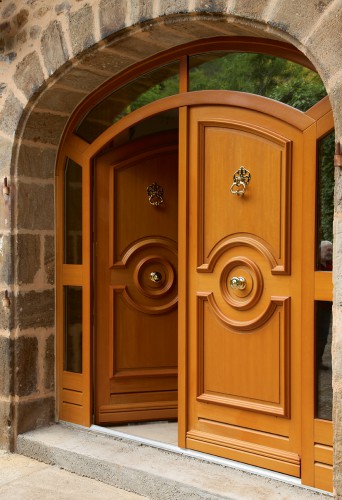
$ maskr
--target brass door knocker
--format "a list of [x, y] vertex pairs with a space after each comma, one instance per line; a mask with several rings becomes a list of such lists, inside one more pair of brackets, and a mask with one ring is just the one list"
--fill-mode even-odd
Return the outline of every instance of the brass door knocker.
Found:
[[244, 167], [242, 166], [234, 173], [233, 178], [233, 184], [231, 185], [230, 192], [235, 195], [239, 196], [243, 196], [245, 192], [247, 186], [251, 179], [251, 175], [250, 172]]
[[154, 181], [154, 183], [148, 186], [147, 189], [148, 201], [149, 199], [150, 204], [157, 207], [164, 203], [163, 195], [164, 193], [163, 188], [156, 183]]

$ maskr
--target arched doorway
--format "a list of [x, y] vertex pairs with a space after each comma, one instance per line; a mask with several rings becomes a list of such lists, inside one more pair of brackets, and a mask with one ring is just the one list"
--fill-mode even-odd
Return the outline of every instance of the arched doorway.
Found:
[[[186, 54], [180, 61], [179, 93], [140, 107], [110, 126], [113, 117], [87, 113], [88, 126], [77, 125], [75, 137], [66, 139], [61, 154], [68, 157], [65, 180], [60, 189], [60, 225], [66, 224], [66, 231], [61, 233], [65, 252], [60, 261], [62, 276], [59, 299], [65, 329], [61, 342], [61, 418], [89, 425], [92, 406], [89, 382], [92, 377], [91, 351], [95, 353], [95, 420], [100, 424], [118, 421], [176, 417], [175, 346], [178, 339], [179, 395], [178, 399], [179, 445], [301, 477], [304, 483], [328, 489], [331, 480], [329, 422], [315, 417], [315, 336], [314, 331], [315, 301], [330, 301], [329, 274], [316, 272], [316, 144], [333, 128], [330, 107], [326, 99], [304, 113], [253, 94], [230, 91], [189, 92], [189, 60]], [[128, 134], [138, 123], [171, 110], [178, 110], [178, 145], [172, 134], [151, 134], [150, 138], [119, 145], [118, 138]], [[164, 189], [166, 204], [151, 205], [146, 189], [156, 184]], [[69, 220], [64, 217], [76, 199], [83, 214]], [[95, 335], [92, 341], [92, 302], [95, 306]], [[176, 336], [175, 300], [178, 291], [178, 332]], [[152, 195], [152, 203], [164, 200], [164, 192]], [[82, 130], [90, 131], [89, 145], [82, 137]], [[178, 260], [175, 249], [175, 233], [178, 237]], [[153, 179], [158, 171], [163, 180]], [[160, 163], [167, 167], [162, 175]]]

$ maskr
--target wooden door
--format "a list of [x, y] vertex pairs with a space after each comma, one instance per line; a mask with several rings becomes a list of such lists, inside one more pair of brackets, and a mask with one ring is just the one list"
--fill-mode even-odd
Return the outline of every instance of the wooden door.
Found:
[[[187, 420], [186, 447], [300, 477], [301, 431], [301, 347], [302, 325], [306, 323], [301, 306], [302, 286], [302, 240], [305, 234], [302, 224], [302, 205], [303, 135], [313, 122], [308, 119], [299, 125], [288, 119], [282, 107], [282, 117], [275, 116], [243, 107], [202, 106], [190, 108], [188, 117], [189, 165], [189, 215], [187, 291], [188, 297]], [[241, 166], [250, 172], [250, 181], [241, 171], [233, 178]], [[250, 96], [251, 104], [258, 98]]]
[[122, 422], [177, 418], [177, 264], [178, 158], [177, 137], [171, 134], [162, 134], [151, 138], [146, 138], [107, 153], [95, 162], [95, 232], [96, 236], [95, 263], [95, 279], [96, 381], [96, 422], [103, 424]]

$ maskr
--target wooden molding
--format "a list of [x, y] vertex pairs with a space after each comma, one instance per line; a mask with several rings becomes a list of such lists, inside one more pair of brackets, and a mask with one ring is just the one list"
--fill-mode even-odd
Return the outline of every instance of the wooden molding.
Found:
[[216, 445], [232, 449], [265, 457], [294, 465], [298, 467], [300, 466], [300, 457], [297, 453], [278, 449], [260, 445], [257, 444], [230, 438], [226, 438], [212, 434], [195, 430], [187, 431], [187, 438], [210, 443]]
[[[272, 297], [269, 306], [263, 314], [254, 320], [247, 322], [239, 322], [230, 320], [217, 306], [213, 293], [197, 293], [198, 353], [197, 401], [217, 405], [236, 408], [289, 418], [290, 412], [290, 297]], [[235, 393], [224, 393], [222, 388], [218, 391], [207, 379], [205, 352], [204, 346], [206, 341], [205, 322], [205, 307], [206, 303], [211, 313], [227, 328], [226, 335], [238, 335], [242, 333], [251, 335], [268, 322], [273, 316], [276, 320], [272, 328], [272, 336], [275, 342], [274, 349], [274, 356], [276, 360], [276, 372], [272, 374], [278, 381], [277, 387], [269, 388], [270, 399], [266, 398], [260, 399], [254, 392], [250, 397]], [[260, 375], [263, 379], [258, 381], [259, 386], [269, 383], [267, 371]], [[258, 359], [258, 365], [267, 364], [267, 360]], [[275, 315], [278, 310], [279, 320]], [[242, 381], [243, 373], [240, 378]]]
[[[290, 224], [291, 218], [291, 176], [292, 154], [292, 141], [280, 135], [258, 126], [252, 126], [247, 123], [223, 119], [209, 121], [196, 121], [198, 140], [197, 190], [198, 220], [197, 266], [198, 270], [206, 271], [210, 265], [211, 269], [214, 264], [208, 262], [215, 256], [217, 258], [230, 247], [225, 248], [221, 240], [211, 249], [206, 240], [207, 229], [206, 224], [205, 195], [207, 187], [206, 178], [208, 168], [207, 161], [207, 144], [206, 133], [211, 130], [230, 130], [235, 133], [247, 134], [253, 142], [258, 138], [273, 146], [279, 147], [277, 163], [271, 168], [278, 170], [279, 184], [274, 185], [274, 178], [267, 179], [267, 184], [264, 185], [265, 195], [280, 192], [281, 196], [277, 200], [274, 217], [279, 217], [280, 231], [275, 233], [275, 238], [279, 237], [279, 243], [276, 238], [275, 241], [269, 240], [266, 249], [261, 248], [263, 240], [262, 234], [248, 235], [249, 223], [244, 230], [243, 216], [239, 228], [246, 243], [248, 236], [252, 240], [258, 240], [256, 244], [252, 241], [248, 243], [260, 250], [271, 262], [273, 274], [290, 274], [291, 228]], [[227, 202], [232, 195], [229, 191], [227, 184]], [[239, 201], [242, 210], [244, 200], [242, 196]], [[258, 182], [258, 178], [253, 174], [253, 182]], [[236, 237], [235, 229], [231, 237]], [[251, 168], [248, 164], [244, 166]], [[232, 179], [227, 179], [227, 183]], [[216, 251], [219, 246], [219, 252]]]

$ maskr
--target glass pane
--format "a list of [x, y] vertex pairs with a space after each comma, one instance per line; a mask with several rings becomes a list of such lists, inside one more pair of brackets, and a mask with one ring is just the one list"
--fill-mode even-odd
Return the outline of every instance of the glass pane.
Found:
[[287, 104], [305, 112], [326, 95], [324, 86], [319, 76], [314, 72], [302, 66], [282, 58], [268, 55], [254, 53], [213, 52], [189, 57], [190, 65], [189, 82], [191, 91], [202, 90], [230, 90], [246, 92], [268, 97]]
[[131, 112], [147, 104], [167, 96], [176, 95], [179, 91], [179, 61], [174, 62], [142, 75], [124, 86], [118, 89], [108, 96], [100, 103], [91, 110], [77, 127], [76, 134], [91, 144], [97, 137], [113, 124]]
[[332, 330], [332, 303], [327, 301], [317, 301], [316, 304], [316, 418], [328, 420], [332, 420], [332, 361], [331, 352]]
[[316, 269], [323, 271], [332, 271], [332, 247], [333, 237], [334, 185], [334, 160], [335, 138], [334, 130], [318, 142], [318, 171], [317, 194], [317, 232], [316, 236], [317, 246], [317, 250]]
[[82, 373], [82, 287], [76, 286], [64, 286], [65, 328], [65, 350], [64, 369], [67, 371], [77, 373]]
[[65, 202], [64, 213], [64, 224], [65, 232], [64, 239], [65, 243], [64, 247], [64, 264], [82, 264], [82, 167], [72, 160], [68, 158], [65, 170], [64, 189]]
[[[122, 146], [131, 142], [137, 139], [164, 132], [177, 131], [179, 124], [179, 113], [178, 109], [171, 109], [148, 118], [137, 123], [133, 126], [116, 135], [108, 144], [108, 150]], [[103, 153], [104, 149], [100, 152]]]

